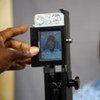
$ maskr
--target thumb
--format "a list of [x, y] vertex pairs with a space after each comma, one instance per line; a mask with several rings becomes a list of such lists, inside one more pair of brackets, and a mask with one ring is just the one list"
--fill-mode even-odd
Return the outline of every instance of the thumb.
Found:
[[38, 54], [39, 52], [39, 48], [37, 47], [31, 47], [27, 50], [19, 51], [15, 49], [11, 48], [10, 49], [12, 52], [11, 57], [13, 61], [27, 59], [25, 58], [30, 58]]

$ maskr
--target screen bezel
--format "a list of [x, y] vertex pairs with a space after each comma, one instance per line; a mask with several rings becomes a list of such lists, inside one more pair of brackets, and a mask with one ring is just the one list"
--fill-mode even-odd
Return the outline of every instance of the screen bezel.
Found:
[[56, 26], [54, 27], [48, 27], [34, 28], [34, 27], [30, 29], [31, 33], [31, 44], [32, 46], [36, 46], [39, 47], [38, 43], [38, 39], [39, 37], [38, 33], [41, 33], [41, 31], [61, 31], [61, 47], [62, 53], [61, 51], [62, 55], [62, 59], [61, 60], [57, 60], [51, 61], [53, 60], [47, 61], [39, 61], [39, 54], [33, 57], [32, 58], [32, 67], [40, 66], [53, 65], [64, 65], [66, 60], [66, 38], [64, 32], [64, 26]]

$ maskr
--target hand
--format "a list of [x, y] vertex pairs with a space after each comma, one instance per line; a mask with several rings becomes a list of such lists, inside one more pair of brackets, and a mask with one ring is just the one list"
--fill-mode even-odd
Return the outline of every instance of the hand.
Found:
[[18, 27], [10, 28], [9, 28], [5, 30], [0, 32], [0, 73], [4, 71], [9, 69], [12, 70], [12, 69], [14, 70], [26, 68], [25, 67], [26, 64], [30, 64], [31, 60], [31, 57], [36, 55], [37, 53], [38, 55], [39, 49], [36, 47], [32, 47], [26, 43], [15, 39], [13, 39], [13, 37], [21, 34], [27, 31], [28, 27], [26, 26], [16, 26]]

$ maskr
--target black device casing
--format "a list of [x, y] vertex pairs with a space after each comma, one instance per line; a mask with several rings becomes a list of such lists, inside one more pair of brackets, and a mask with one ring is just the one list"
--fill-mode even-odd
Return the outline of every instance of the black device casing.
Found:
[[50, 61], [39, 61], [39, 55], [41, 52], [40, 50], [39, 54], [33, 57], [32, 58], [32, 67], [40, 66], [53, 65], [65, 65], [66, 63], [66, 37], [65, 32], [64, 28], [65, 30], [64, 26], [54, 26], [52, 27], [32, 27], [30, 28], [31, 38], [31, 45], [34, 46], [40, 47], [38, 45], [38, 38], [39, 36], [38, 35], [39, 31], [61, 31], [61, 40], [62, 52], [61, 50], [62, 54], [62, 60], [56, 60], [52, 61], [54, 60]]

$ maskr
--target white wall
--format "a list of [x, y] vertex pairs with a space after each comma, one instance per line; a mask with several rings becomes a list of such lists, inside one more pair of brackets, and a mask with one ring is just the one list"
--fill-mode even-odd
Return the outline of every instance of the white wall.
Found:
[[[70, 29], [71, 37], [73, 38], [73, 42], [71, 45], [71, 54], [72, 70], [73, 76], [74, 78], [77, 74], [80, 77], [81, 81], [81, 86], [89, 81], [93, 80], [100, 77], [100, 67], [98, 58], [97, 54], [97, 50], [98, 34], [100, 31], [100, 0], [13, 0], [13, 7], [14, 21], [14, 25], [25, 24], [31, 26], [33, 22], [33, 18], [36, 13], [51, 12], [57, 11], [61, 8], [63, 8], [69, 11], [70, 15]], [[16, 72], [16, 100], [44, 100], [43, 85], [44, 87], [43, 80], [43, 75], [42, 68], [31, 68], [30, 66], [26, 66], [28, 67], [24, 70]], [[22, 39], [28, 42], [29, 42], [30, 36], [28, 31], [26, 35], [18, 37], [19, 39], [24, 38]]]

